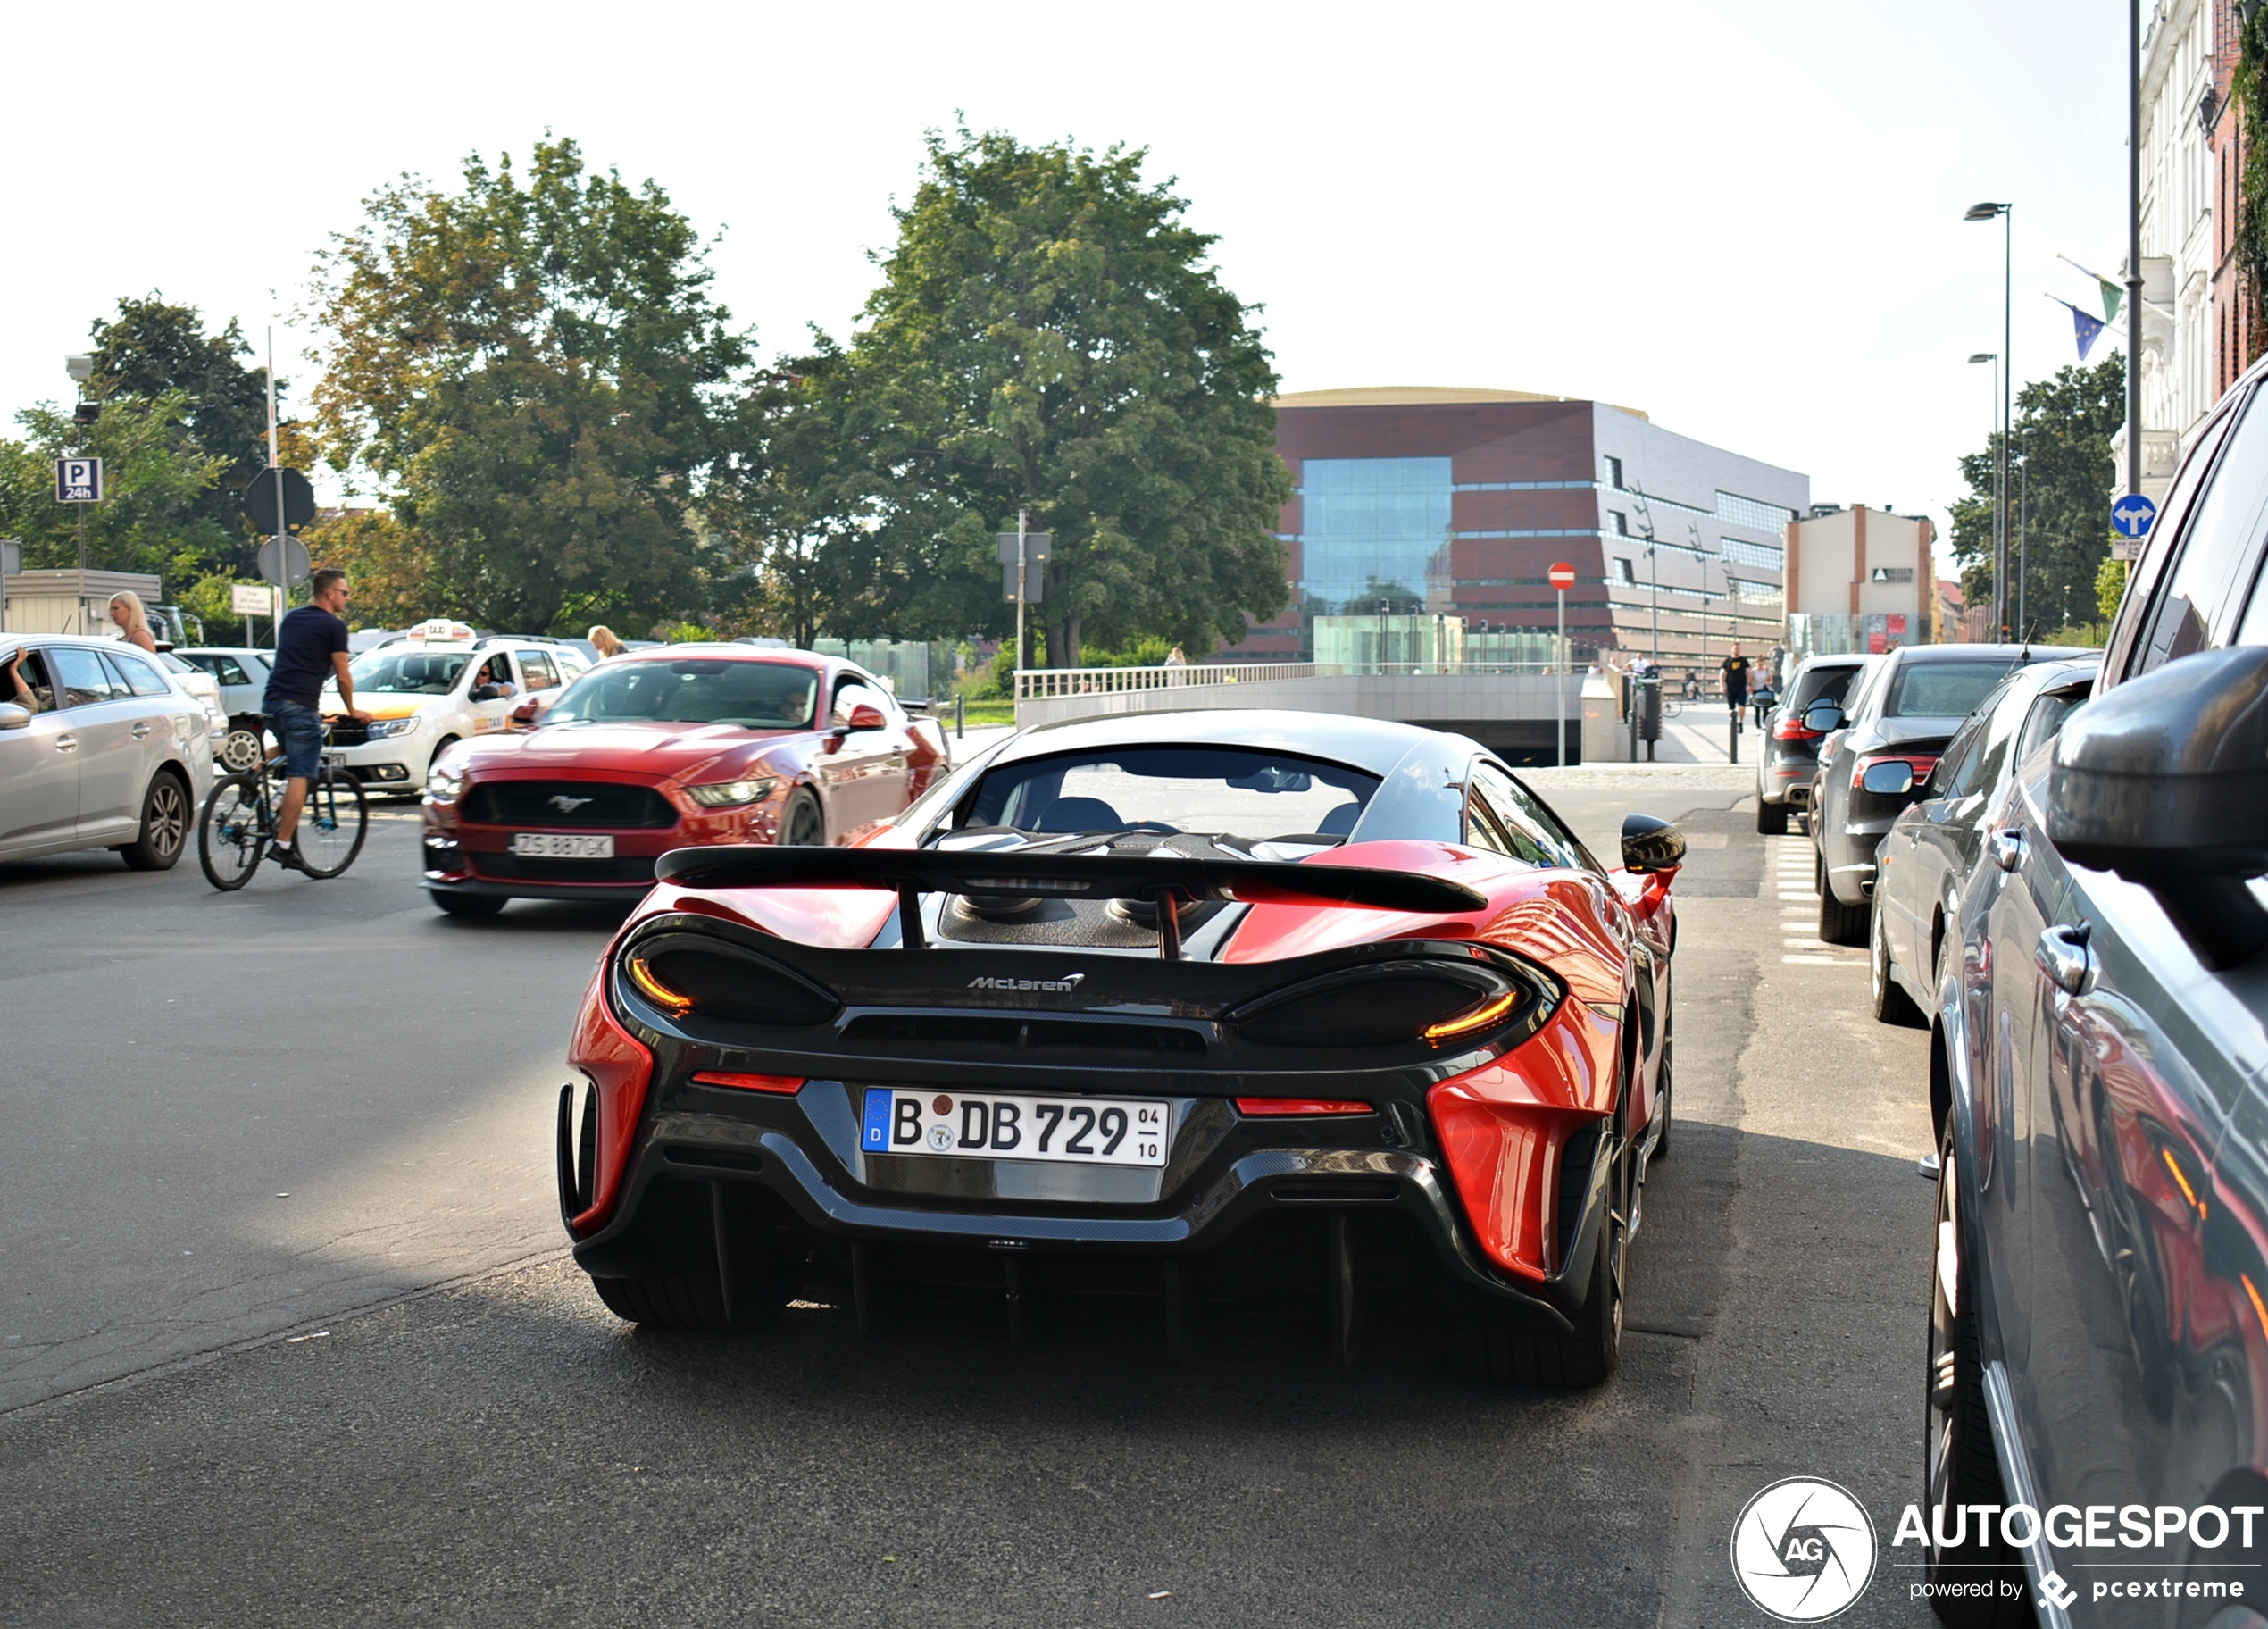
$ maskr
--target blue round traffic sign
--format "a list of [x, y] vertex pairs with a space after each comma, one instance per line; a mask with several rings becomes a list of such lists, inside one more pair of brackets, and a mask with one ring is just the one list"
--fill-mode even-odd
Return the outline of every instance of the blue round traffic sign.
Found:
[[2141, 493], [2130, 492], [2119, 498], [2112, 508], [2111, 516], [2114, 528], [2122, 538], [2139, 539], [2147, 535], [2157, 514], [2157, 505]]

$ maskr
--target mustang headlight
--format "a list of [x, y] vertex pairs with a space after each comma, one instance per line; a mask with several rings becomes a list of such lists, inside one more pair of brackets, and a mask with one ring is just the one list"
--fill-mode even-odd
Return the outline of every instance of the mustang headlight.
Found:
[[429, 772], [423, 794], [427, 801], [436, 804], [449, 804], [456, 802], [463, 791], [465, 777], [462, 772], [436, 764]]
[[366, 726], [368, 739], [375, 740], [409, 735], [422, 728], [422, 715], [413, 714], [403, 718], [373, 721]]
[[696, 803], [707, 807], [728, 807], [760, 802], [770, 795], [778, 783], [777, 778], [766, 777], [688, 786], [683, 790]]

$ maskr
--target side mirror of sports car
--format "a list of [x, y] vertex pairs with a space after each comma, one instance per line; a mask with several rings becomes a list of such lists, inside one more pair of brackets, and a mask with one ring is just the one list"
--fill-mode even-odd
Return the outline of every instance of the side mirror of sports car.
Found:
[[550, 695], [538, 693], [521, 702], [511, 710], [507, 716], [508, 728], [514, 731], [531, 730], [539, 721], [540, 714], [547, 706], [551, 698]]
[[1824, 734], [1839, 730], [1845, 723], [1844, 710], [1834, 701], [1823, 699], [1813, 702], [1803, 715], [1804, 729]]
[[848, 732], [858, 732], [881, 730], [888, 727], [888, 721], [880, 709], [870, 704], [860, 704], [853, 706], [842, 726]]
[[2149, 889], [2207, 967], [2233, 968], [2268, 947], [2268, 917], [2246, 881], [2268, 871], [2268, 647], [2240, 647], [2191, 655], [2118, 687], [2072, 715], [2056, 741], [2045, 820], [2048, 837], [2063, 857], [2077, 865], [2106, 870]]
[[1674, 824], [1647, 814], [1634, 813], [1626, 816], [1622, 830], [1622, 854], [1624, 869], [1635, 874], [1673, 870], [1682, 865], [1687, 854], [1686, 839]]

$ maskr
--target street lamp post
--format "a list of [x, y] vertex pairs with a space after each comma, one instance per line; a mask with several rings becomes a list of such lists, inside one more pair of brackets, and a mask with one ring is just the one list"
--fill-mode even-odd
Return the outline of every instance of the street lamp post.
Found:
[[[2002, 557], [2002, 526], [2004, 508], [2001, 493], [2001, 467], [1996, 461], [1993, 481], [1992, 546], [1996, 573], [1995, 583], [1996, 608], [1999, 589], [1997, 564]], [[1992, 365], [1992, 437], [2005, 442], [1998, 422], [2001, 397], [1998, 353], [1975, 353], [1968, 360], [1971, 365], [1988, 363]]]
[[2004, 221], [2004, 344], [1999, 372], [2001, 433], [1997, 461], [1994, 619], [2003, 642], [2008, 639], [2006, 492], [2013, 382], [2013, 202], [1979, 202], [1965, 211], [1964, 221], [1980, 221], [1998, 218]]

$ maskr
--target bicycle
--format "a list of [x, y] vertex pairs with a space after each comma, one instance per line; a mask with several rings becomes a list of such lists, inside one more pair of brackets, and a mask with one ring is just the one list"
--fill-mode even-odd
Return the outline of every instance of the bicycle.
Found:
[[[284, 791], [276, 773], [283, 761], [280, 752], [253, 768], [221, 779], [208, 796], [198, 823], [199, 862], [208, 882], [225, 892], [243, 888], [257, 870], [271, 840]], [[294, 848], [306, 875], [321, 881], [343, 874], [359, 855], [368, 831], [367, 803], [360, 782], [345, 770], [341, 755], [325, 750], [295, 834]]]

